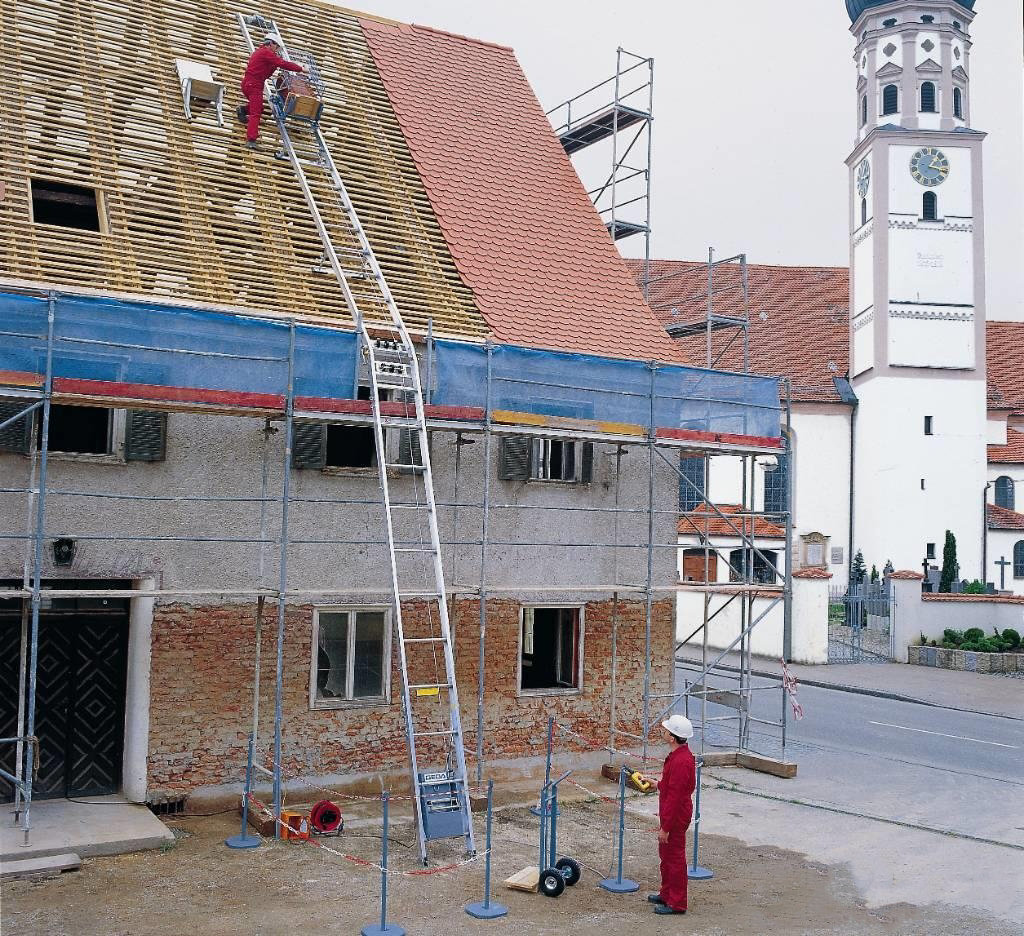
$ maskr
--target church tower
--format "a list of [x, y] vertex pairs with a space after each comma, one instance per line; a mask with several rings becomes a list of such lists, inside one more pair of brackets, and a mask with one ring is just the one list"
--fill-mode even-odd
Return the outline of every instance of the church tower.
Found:
[[891, 560], [896, 568], [918, 569], [929, 553], [940, 567], [945, 530], [956, 535], [961, 579], [980, 576], [986, 456], [985, 299], [982, 185], [982, 134], [970, 127], [970, 31], [976, 0], [845, 0], [856, 42], [856, 144], [848, 160], [850, 193], [851, 331], [851, 379], [859, 401], [855, 428], [854, 549], [862, 549], [868, 567]]

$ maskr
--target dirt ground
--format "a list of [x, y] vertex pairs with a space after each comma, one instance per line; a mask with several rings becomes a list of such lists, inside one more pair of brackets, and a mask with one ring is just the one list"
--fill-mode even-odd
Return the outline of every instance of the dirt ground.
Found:
[[[625, 872], [642, 885], [637, 894], [611, 895], [596, 885], [612, 866], [614, 813], [606, 803], [567, 804], [558, 826], [559, 852], [585, 862], [584, 879], [557, 899], [505, 889], [502, 880], [536, 860], [537, 820], [523, 807], [495, 812], [493, 899], [510, 907], [504, 920], [476, 921], [464, 913], [465, 903], [483, 898], [483, 860], [451, 872], [426, 876], [389, 875], [389, 920], [401, 924], [409, 934], [576, 934], [627, 932], [632, 936], [671, 932], [731, 936], [742, 934], [976, 934], [1000, 932], [981, 920], [973, 921], [939, 907], [920, 908], [900, 905], [868, 910], [859, 900], [844, 869], [820, 866], [792, 852], [747, 847], [731, 838], [702, 837], [700, 863], [716, 872], [713, 881], [691, 883], [687, 916], [655, 917], [644, 896], [659, 886], [655, 827], [640, 816], [627, 817]], [[255, 850], [230, 851], [222, 841], [239, 830], [234, 815], [168, 820], [178, 837], [173, 847], [159, 851], [84, 861], [81, 870], [42, 881], [17, 881], [4, 884], [0, 906], [0, 933], [22, 936], [202, 936], [358, 933], [365, 924], [380, 921], [380, 872], [308, 844], [270, 841]], [[342, 836], [323, 840], [342, 853], [378, 861], [381, 837], [372, 825], [350, 821]], [[400, 820], [391, 827], [391, 870], [416, 870], [412, 825]]]

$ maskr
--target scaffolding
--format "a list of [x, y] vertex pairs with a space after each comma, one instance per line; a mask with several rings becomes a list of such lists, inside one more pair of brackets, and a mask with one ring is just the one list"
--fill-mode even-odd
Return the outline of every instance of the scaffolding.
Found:
[[[52, 290], [25, 289], [0, 296], [6, 314], [0, 335], [5, 346], [0, 434], [38, 420], [38, 437], [27, 447], [29, 484], [0, 487], [0, 495], [25, 498], [26, 528], [0, 530], [0, 540], [25, 545], [22, 583], [0, 589], [0, 601], [21, 602], [17, 730], [0, 743], [14, 748], [13, 769], [0, 772], [13, 791], [16, 818], [28, 844], [38, 746], [36, 715], [40, 612], [45, 602], [66, 598], [232, 599], [257, 602], [253, 732], [258, 731], [259, 635], [264, 606], [359, 594], [388, 595], [387, 582], [365, 590], [331, 581], [322, 586], [289, 581], [288, 553], [303, 544], [382, 546], [371, 539], [299, 538], [289, 533], [288, 515], [300, 505], [321, 510], [367, 509], [373, 502], [353, 497], [303, 497], [288, 487], [292, 464], [286, 445], [279, 491], [269, 490], [266, 444], [259, 491], [212, 495], [193, 490], [182, 493], [110, 492], [54, 486], [49, 471], [51, 405], [57, 403], [255, 417], [280, 424], [287, 438], [300, 423], [372, 425], [371, 405], [336, 393], [352, 391], [359, 353], [354, 334], [289, 318], [202, 312], [189, 307], [154, 306]], [[664, 714], [702, 694], [701, 730], [709, 723], [707, 680], [718, 661], [709, 658], [705, 612], [704, 667], [679, 690], [673, 658], [670, 691], [654, 692], [652, 629], [655, 595], [672, 598], [695, 587], [656, 578], [659, 550], [679, 551], [678, 540], [658, 542], [658, 519], [678, 515], [677, 504], [659, 506], [656, 478], [664, 466], [679, 473], [679, 452], [735, 455], [752, 474], [757, 461], [779, 451], [779, 431], [788, 427], [788, 407], [780, 409], [777, 380], [638, 361], [622, 361], [501, 346], [435, 340], [428, 331], [420, 346], [431, 392], [425, 414], [430, 430], [456, 436], [454, 499], [437, 503], [457, 523], [461, 510], [479, 512], [479, 534], [454, 536], [441, 547], [480, 549], [480, 580], [451, 583], [448, 594], [479, 600], [479, 673], [476, 698], [476, 780], [482, 781], [485, 762], [484, 709], [488, 600], [545, 590], [526, 585], [500, 586], [489, 580], [489, 570], [506, 549], [548, 547], [612, 550], [615, 581], [553, 586], [550, 591], [608, 595], [613, 602], [608, 751], [622, 754], [639, 744], [644, 760]], [[221, 582], [216, 587], [148, 586], [134, 579], [130, 588], [46, 588], [44, 552], [48, 540], [75, 537], [78, 531], [47, 525], [49, 502], [89, 503], [101, 498], [126, 508], [147, 503], [208, 512], [219, 503], [242, 503], [259, 508], [258, 537], [202, 537], [188, 531], [108, 530], [79, 535], [87, 541], [243, 544], [259, 546], [259, 574], [255, 581]], [[494, 439], [508, 435], [605, 443], [615, 448], [614, 506], [506, 502], [496, 498], [490, 484]], [[614, 514], [612, 541], [556, 544], [493, 538], [489, 520], [503, 511]], [[643, 698], [624, 701], [618, 679], [620, 604], [630, 598], [643, 602]], [[755, 580], [753, 562], [745, 563], [727, 589], [752, 601], [740, 635], [719, 657], [737, 646], [745, 662], [739, 693], [750, 701], [750, 681], [750, 632], [765, 615], [753, 615], [753, 596], [766, 587]], [[460, 445], [471, 435], [483, 438], [484, 475], [480, 500], [458, 498]], [[646, 505], [620, 504], [621, 462], [627, 449], [642, 452], [646, 463]], [[708, 502], [707, 512], [756, 557], [752, 492], [745, 484], [743, 517], [730, 516]], [[277, 614], [274, 734], [281, 734], [285, 614]], [[646, 562], [643, 581], [620, 581], [619, 558], [633, 550]], [[780, 578], [773, 604], [790, 601], [789, 565], [773, 569]], [[620, 533], [620, 521], [644, 522], [648, 541], [637, 542]], [[266, 549], [278, 550], [277, 586], [264, 581]], [[739, 713], [738, 750], [749, 744], [749, 708]], [[271, 769], [276, 791], [284, 784], [282, 761], [275, 755]], [[281, 511], [276, 537], [266, 527], [270, 510]], [[111, 361], [117, 360], [118, 379], [109, 379]], [[323, 380], [334, 388], [334, 396], [323, 392]], [[622, 714], [640, 708], [634, 720]]]
[[571, 156], [605, 141], [610, 145], [610, 169], [600, 183], [587, 192], [614, 241], [643, 234], [644, 277], [642, 286], [646, 299], [650, 260], [651, 222], [651, 152], [653, 113], [654, 59], [629, 52], [619, 47], [616, 54], [616, 69], [613, 75], [546, 112], [567, 154]]

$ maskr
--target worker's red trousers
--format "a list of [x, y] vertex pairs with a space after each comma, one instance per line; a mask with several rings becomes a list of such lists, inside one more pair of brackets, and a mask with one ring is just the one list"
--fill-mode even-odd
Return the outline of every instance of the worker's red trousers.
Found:
[[687, 910], [686, 832], [685, 828], [671, 832], [667, 843], [659, 843], [659, 854], [661, 866], [661, 886], [660, 895], [665, 904], [675, 910]]
[[259, 127], [264, 105], [263, 83], [242, 84], [242, 91], [248, 102], [247, 140], [256, 141], [259, 136]]

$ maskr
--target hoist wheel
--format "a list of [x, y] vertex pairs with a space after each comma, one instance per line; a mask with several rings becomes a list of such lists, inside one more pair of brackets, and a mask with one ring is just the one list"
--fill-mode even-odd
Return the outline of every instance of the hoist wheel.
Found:
[[582, 874], [582, 870], [580, 864], [572, 858], [566, 857], [561, 857], [556, 863], [556, 868], [562, 875], [567, 886], [575, 886], [581, 878]]
[[564, 891], [566, 884], [566, 880], [562, 873], [559, 869], [549, 868], [541, 872], [539, 883], [539, 890], [545, 895], [551, 897], [557, 897]]

